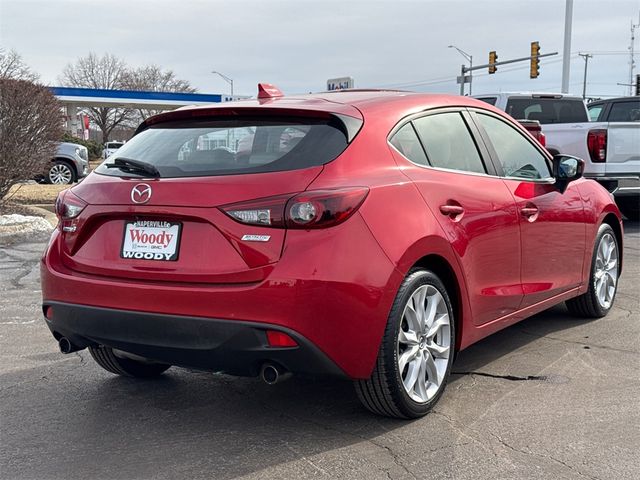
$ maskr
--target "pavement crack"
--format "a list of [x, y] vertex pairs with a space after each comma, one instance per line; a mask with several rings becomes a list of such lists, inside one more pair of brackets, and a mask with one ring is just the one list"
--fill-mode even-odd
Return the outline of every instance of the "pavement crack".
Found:
[[80, 354], [81, 353], [77, 351], [73, 353], [75, 354], [73, 355], [77, 356], [80, 360], [80, 364], [77, 366], [79, 367], [83, 366], [86, 363], [84, 357]]
[[487, 429], [487, 433], [497, 440], [500, 444], [506, 448], [511, 450], [517, 453], [534, 456], [540, 458], [546, 459], [558, 464], [568, 469], [582, 477], [587, 478], [593, 480], [599, 480], [598, 478], [584, 473], [574, 467], [559, 459], [547, 454], [534, 452], [534, 451], [517, 448], [511, 445], [498, 435], [488, 430]]
[[17, 271], [16, 275], [11, 278], [10, 281], [13, 286], [18, 289], [22, 288], [20, 281], [31, 273], [33, 269], [33, 264], [29, 261], [22, 263]]
[[[367, 442], [375, 446], [388, 452], [393, 462], [412, 478], [417, 480], [418, 478], [402, 461], [399, 454], [397, 453], [389, 446], [353, 432], [332, 426], [306, 418], [300, 417], [284, 412], [275, 409], [261, 402], [261, 406], [266, 410], [270, 410], [290, 419], [307, 423], [326, 430], [350, 436], [359, 440]], [[387, 471], [384, 472], [389, 475]]]
[[511, 381], [544, 381], [548, 380], [548, 377], [544, 375], [530, 375], [526, 376], [506, 375], [493, 374], [485, 372], [470, 371], [468, 372], [452, 372], [452, 375], [465, 375], [480, 376], [492, 378], [503, 379]]

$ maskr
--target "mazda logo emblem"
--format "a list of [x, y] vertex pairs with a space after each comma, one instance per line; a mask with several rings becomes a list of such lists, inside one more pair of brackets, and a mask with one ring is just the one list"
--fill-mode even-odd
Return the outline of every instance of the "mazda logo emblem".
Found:
[[132, 202], [138, 204], [142, 204], [147, 203], [150, 199], [152, 194], [152, 190], [151, 186], [145, 183], [141, 183], [134, 186], [131, 192], [131, 198]]

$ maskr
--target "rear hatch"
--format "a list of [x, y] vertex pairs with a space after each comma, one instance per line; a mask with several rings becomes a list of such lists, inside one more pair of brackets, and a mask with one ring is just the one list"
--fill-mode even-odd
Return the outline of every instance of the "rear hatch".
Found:
[[363, 122], [357, 110], [338, 105], [340, 113], [319, 109], [265, 108], [220, 108], [185, 110], [159, 116], [142, 125], [135, 136], [84, 181], [60, 197], [57, 206], [63, 236], [61, 257], [65, 267], [83, 274], [146, 281], [235, 284], [261, 281], [266, 277], [282, 253], [286, 230], [278, 220], [288, 199], [305, 190], [323, 169], [323, 165], [335, 159], [345, 150]]

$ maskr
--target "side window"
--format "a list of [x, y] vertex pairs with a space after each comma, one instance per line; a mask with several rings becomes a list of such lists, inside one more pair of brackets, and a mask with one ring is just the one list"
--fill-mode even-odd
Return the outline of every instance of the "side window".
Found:
[[493, 106], [495, 106], [495, 105], [497, 101], [497, 97], [478, 97], [477, 99], [484, 102], [489, 104]]
[[595, 105], [591, 107], [588, 107], [589, 117], [590, 117], [590, 121], [594, 122], [597, 121], [602, 111], [604, 106], [602, 105]]
[[486, 173], [486, 171], [475, 144], [464, 120], [460, 113], [454, 112], [443, 113], [430, 115], [414, 120], [415, 127], [425, 148], [430, 165], [436, 167], [479, 173]]
[[410, 123], [408, 123], [398, 130], [390, 140], [390, 142], [397, 150], [414, 163], [425, 166], [429, 165], [423, 149], [413, 127]]
[[608, 121], [613, 122], [625, 122], [640, 121], [640, 101], [630, 101], [626, 102], [617, 102], [612, 104]]
[[551, 176], [545, 157], [518, 131], [503, 121], [491, 116], [477, 113], [476, 117], [486, 132], [495, 150], [503, 170], [504, 176], [528, 179], [543, 179]]

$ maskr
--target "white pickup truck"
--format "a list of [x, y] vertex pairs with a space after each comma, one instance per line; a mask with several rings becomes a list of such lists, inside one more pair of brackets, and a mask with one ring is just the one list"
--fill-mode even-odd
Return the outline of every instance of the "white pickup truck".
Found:
[[535, 93], [503, 93], [478, 95], [474, 97], [489, 103], [506, 112], [517, 120], [539, 120], [546, 139], [546, 148], [554, 155], [559, 153], [573, 155], [585, 161], [584, 175], [599, 182], [613, 194], [622, 212], [631, 220], [638, 220], [640, 216], [640, 98], [636, 97], [621, 99], [630, 104], [624, 106], [628, 111], [627, 117], [620, 111], [609, 106], [610, 100], [595, 103], [589, 108], [598, 108], [590, 113], [598, 121], [590, 121], [590, 115], [581, 97], [561, 94]]

